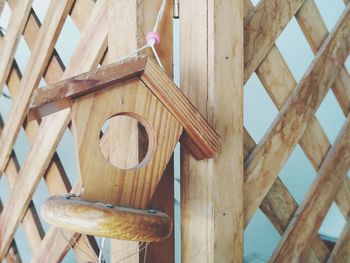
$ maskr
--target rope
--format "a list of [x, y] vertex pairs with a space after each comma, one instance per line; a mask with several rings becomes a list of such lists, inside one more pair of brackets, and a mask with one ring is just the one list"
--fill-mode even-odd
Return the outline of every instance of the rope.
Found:
[[152, 51], [160, 67], [164, 70], [164, 68], [159, 57], [155, 48], [155, 44], [156, 45], [160, 43], [160, 36], [158, 32], [158, 28], [161, 20], [163, 16], [165, 8], [166, 0], [163, 0], [163, 1], [158, 12], [158, 13], [155, 24], [152, 31], [147, 34], [147, 43], [143, 46], [116, 60], [116, 62], [120, 62], [126, 59], [131, 57], [141, 51], [147, 48], [151, 48]]

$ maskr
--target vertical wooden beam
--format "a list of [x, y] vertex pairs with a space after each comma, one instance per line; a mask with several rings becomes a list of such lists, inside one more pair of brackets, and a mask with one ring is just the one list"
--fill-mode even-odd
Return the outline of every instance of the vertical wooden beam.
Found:
[[[108, 47], [108, 59], [110, 63], [142, 46], [146, 43], [146, 34], [153, 28], [159, 8], [163, 0], [144, 0], [140, 1], [132, 0], [123, 0], [117, 1], [109, 0], [108, 14], [109, 20]], [[109, 130], [106, 134], [107, 138], [103, 141], [117, 145], [124, 150], [112, 151], [108, 153], [110, 159], [118, 160], [118, 163], [123, 163], [128, 164], [133, 163], [139, 159], [139, 150], [135, 141], [138, 141], [138, 125], [136, 121], [124, 120], [116, 120], [110, 124]], [[168, 73], [172, 74], [172, 39], [171, 6], [171, 1], [167, 1], [167, 6], [159, 30], [162, 39], [160, 45], [156, 47]], [[173, 261], [173, 236], [160, 245], [156, 244], [151, 244], [148, 249], [151, 255], [146, 257], [148, 262], [165, 262], [161, 258], [166, 258], [168, 263]], [[128, 256], [139, 249], [139, 244], [134, 242], [111, 240], [111, 262], [116, 262]], [[167, 180], [161, 180], [160, 187], [156, 189], [161, 193], [169, 188], [173, 188], [173, 176], [172, 169], [168, 168], [165, 174]], [[173, 194], [162, 200], [162, 206], [158, 201], [157, 208], [167, 207], [171, 209], [173, 202]], [[139, 262], [139, 255], [137, 252], [134, 256], [128, 257], [127, 262]], [[148, 50], [147, 54], [152, 54]]]
[[243, 144], [242, 99], [243, 71], [243, 0], [228, 1], [210, 0], [205, 3], [199, 0], [181, 2], [180, 12], [181, 64], [181, 87], [186, 94], [199, 109], [203, 115], [207, 117], [221, 137], [223, 147], [217, 158], [205, 161], [195, 161], [183, 148], [181, 155], [181, 187], [182, 227], [182, 262], [243, 262], [243, 202], [242, 198], [243, 176]]
[[[137, 0], [122, 0], [118, 1], [108, 0], [108, 60], [110, 64], [119, 58], [137, 49], [138, 48], [137, 37]], [[138, 141], [138, 134], [137, 121], [124, 118], [119, 118], [111, 121], [103, 141], [106, 142], [102, 146], [105, 156], [109, 156], [109, 159], [115, 163], [122, 163], [129, 167], [138, 160], [138, 148], [135, 141]], [[139, 254], [134, 252], [140, 248], [138, 242], [111, 239], [110, 254], [111, 262], [117, 262], [123, 258], [127, 258], [125, 262], [130, 263], [137, 263], [139, 258]], [[113, 151], [113, 145], [117, 145], [120, 151]], [[108, 145], [112, 145], [111, 151], [108, 151]], [[133, 253], [134, 255], [127, 257]]]

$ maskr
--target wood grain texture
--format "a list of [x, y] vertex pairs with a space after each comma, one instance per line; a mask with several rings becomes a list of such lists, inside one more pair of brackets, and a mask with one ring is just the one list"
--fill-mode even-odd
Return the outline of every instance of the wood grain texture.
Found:
[[349, 8], [347, 8], [336, 27], [326, 40], [309, 68], [300, 82], [290, 96], [272, 125], [266, 135], [248, 158], [245, 166], [246, 182], [244, 187], [245, 217], [245, 222], [249, 221], [255, 211], [259, 206], [264, 197], [273, 183], [284, 163], [303, 134], [310, 118], [313, 115], [326, 94], [329, 86], [333, 84], [340, 67], [348, 55], [349, 49], [349, 33], [347, 29], [350, 21], [348, 17]]
[[244, 52], [244, 82], [246, 82], [251, 75], [256, 69], [268, 53], [279, 35], [300, 7], [304, 0], [265, 0], [259, 2], [259, 3], [250, 14], [251, 15], [245, 17], [244, 24], [244, 31], [245, 29], [244, 40], [245, 45]]
[[[106, 59], [108, 63], [112, 63], [121, 57], [135, 50], [143, 45], [142, 40], [145, 38], [139, 34], [138, 28], [143, 25], [143, 21], [144, 15], [139, 13], [145, 1], [127, 0], [116, 1], [108, 0], [108, 55]], [[111, 162], [122, 164], [127, 167], [139, 162], [139, 149], [140, 145], [138, 124], [137, 120], [129, 118], [115, 118], [110, 120], [109, 126], [102, 139], [101, 149]], [[128, 258], [132, 251], [139, 251], [139, 243], [130, 241], [120, 240], [110, 240], [110, 254], [111, 262], [117, 262], [122, 258], [127, 258], [125, 263], [138, 263], [140, 255], [138, 253]], [[152, 13], [150, 13], [146, 17], [150, 17]], [[119, 150], [115, 149], [117, 144]], [[125, 41], [120, 41], [121, 38]]]
[[0, 65], [0, 92], [2, 92], [5, 83], [12, 65], [12, 61], [15, 55], [16, 50], [22, 33], [26, 24], [31, 7], [33, 0], [26, 0], [24, 1], [18, 1], [12, 10], [12, 14], [10, 18], [9, 25], [7, 29], [4, 37], [1, 41], [0, 58], [1, 56]]
[[189, 100], [164, 73], [153, 59], [148, 59], [143, 73], [140, 78], [145, 84], [183, 126], [184, 132], [181, 141], [196, 159], [200, 160], [210, 158], [217, 156], [221, 145], [219, 136], [197, 109], [193, 105]]
[[[275, 45], [266, 57], [258, 67], [256, 73], [278, 109], [282, 106], [295, 86], [296, 82], [278, 50]], [[322, 128], [317, 120], [313, 118], [308, 126], [303, 136], [299, 142], [314, 168], [318, 170], [327, 152], [331, 146]], [[285, 206], [283, 201], [283, 191], [278, 194], [278, 189], [273, 187], [267, 195], [261, 206], [263, 210], [279, 230], [280, 226], [278, 223], [280, 217], [285, 226], [289, 222], [288, 218], [292, 216], [292, 212], [297, 208], [291, 202], [289, 206]], [[309, 6], [314, 1], [306, 1], [301, 7], [297, 14], [297, 19], [299, 23], [305, 23], [302, 19], [308, 19], [308, 21], [318, 22], [320, 18], [314, 14], [314, 5]], [[336, 200], [345, 216], [349, 213], [349, 194], [348, 179], [344, 179], [346, 180], [338, 192]], [[320, 261], [324, 261], [327, 257], [326, 251], [320, 250], [310, 254], [318, 255]], [[286, 204], [289, 198], [286, 191], [284, 199]], [[305, 262], [311, 262], [311, 258], [304, 258]], [[339, 82], [339, 76], [333, 86]], [[285, 189], [282, 184], [280, 190]], [[273, 198], [276, 193], [279, 197]], [[267, 204], [267, 210], [263, 208]], [[318, 36], [311, 31], [312, 35]], [[314, 244], [312, 249], [316, 250]], [[344, 112], [347, 109], [343, 108]], [[282, 183], [278, 181], [279, 185]], [[314, 26], [317, 27], [318, 23]]]
[[[51, 162], [44, 176], [49, 193], [54, 194], [66, 194], [71, 188], [69, 181], [57, 154], [54, 154]], [[25, 40], [30, 50], [32, 51], [35, 45], [35, 40], [38, 34], [40, 23], [33, 10], [30, 15], [23, 34]], [[55, 81], [60, 78], [63, 73], [63, 65], [55, 50], [44, 75], [44, 79], [49, 83]], [[96, 256], [91, 248], [90, 243], [94, 243], [85, 236], [77, 240], [77, 245], [82, 248], [87, 252], [83, 253], [76, 246], [73, 249], [77, 257], [78, 262], [84, 262], [96, 258]], [[15, 61], [14, 61], [7, 83], [11, 96], [14, 100], [20, 95], [19, 88], [21, 74]], [[33, 142], [40, 126], [36, 120], [31, 122], [24, 122], [24, 128], [29, 142]], [[34, 238], [37, 236], [33, 234], [35, 227], [32, 223], [27, 228], [32, 234], [28, 240], [40, 240]], [[40, 246], [33, 242], [29, 242], [33, 251], [40, 250]], [[74, 8], [76, 8], [80, 5], [86, 5], [93, 3], [89, 1], [82, 2], [79, 2], [79, 4], [75, 4]], [[7, 173], [8, 168], [11, 167], [12, 156], [5, 171]], [[9, 1], [10, 7], [12, 7], [14, 1]], [[24, 221], [30, 209], [28, 209], [23, 220]], [[33, 255], [37, 254], [35, 251]]]
[[74, 1], [70, 0], [58, 1], [59, 0], [51, 2], [47, 13], [37, 37], [35, 46], [33, 50], [24, 74], [20, 89], [21, 99], [17, 100], [11, 108], [9, 115], [10, 122], [5, 123], [3, 134], [0, 140], [0, 169], [4, 170], [9, 157], [9, 155], [17, 137], [21, 125], [25, 118], [30, 98], [32, 91], [36, 88], [40, 81], [47, 66], [60, 32], [63, 26], [66, 17]]
[[[127, 81], [77, 99], [73, 105], [73, 114], [72, 118], [80, 165], [80, 170], [83, 186], [82, 198], [86, 200], [98, 201], [138, 208], [144, 208], [149, 202], [151, 198], [182, 131], [180, 124], [139, 79]], [[108, 162], [102, 154], [100, 147], [99, 134], [104, 122], [113, 115], [124, 114], [137, 119], [145, 126], [149, 139], [149, 148], [144, 160], [135, 168], [123, 170], [114, 166]], [[96, 153], [91, 156], [91, 152]]]
[[243, 128], [242, 121], [243, 49], [243, 1], [188, 1], [182, 1], [180, 7], [180, 42], [181, 88], [199, 110], [214, 126], [222, 140], [222, 149], [214, 160], [196, 162], [182, 146], [181, 157], [181, 179], [182, 239], [181, 244], [182, 262], [242, 262], [242, 235], [243, 231], [242, 218], [243, 150], [242, 145]]
[[332, 251], [332, 252], [330, 256], [327, 261], [327, 263], [349, 263], [350, 261], [350, 222], [349, 218], [347, 218], [347, 222], [340, 236], [336, 242], [336, 244]]
[[128, 79], [138, 76], [143, 72], [146, 64], [146, 57], [139, 57], [135, 59], [129, 59], [121, 63], [117, 63], [101, 67], [93, 71], [87, 72], [59, 82], [40, 89], [36, 89], [32, 95], [29, 110], [29, 119], [42, 117], [72, 106], [72, 100], [79, 97], [92, 92], [109, 86], [122, 81]]
[[[109, 30], [108, 39], [109, 43], [108, 58], [111, 62], [145, 44], [146, 35], [154, 26], [155, 20], [162, 1], [158, 0], [128, 1], [130, 0], [116, 1], [111, 0], [109, 3], [108, 15], [109, 19]], [[135, 122], [123, 123], [121, 126], [119, 121], [111, 121], [110, 126], [103, 138], [108, 144], [108, 141], [118, 142], [118, 145], [125, 145], [127, 154], [113, 150], [109, 151], [111, 160], [115, 159], [126, 162], [132, 161], [132, 158], [137, 158], [143, 147], [134, 143], [133, 147], [130, 143], [137, 141], [141, 133], [139, 133]], [[158, 31], [162, 37], [162, 41], [156, 48], [158, 54], [166, 70], [167, 74], [171, 75], [172, 69], [172, 28], [171, 1], [167, 1], [161, 23], [159, 25]], [[160, 242], [148, 245], [146, 262], [163, 262], [164, 256], [168, 262], [173, 262], [174, 240], [173, 235], [164, 242]], [[111, 262], [118, 262], [120, 258], [124, 258], [134, 251], [139, 249], [139, 243], [133, 242], [111, 240], [111, 248], [110, 250]], [[169, 185], [159, 184], [154, 195], [161, 193], [167, 192], [173, 183], [171, 178], [172, 174], [168, 168], [164, 176], [168, 178], [165, 182]], [[158, 203], [158, 207], [169, 207], [169, 203], [173, 205], [173, 196], [166, 195], [166, 199], [163, 194]], [[126, 262], [143, 262], [142, 253], [126, 258]], [[123, 134], [123, 132], [128, 133], [128, 140], [118, 139], [118, 135]], [[154, 56], [149, 48], [143, 52], [149, 56]], [[113, 252], [123, 250], [122, 254]], [[171, 208], [169, 215], [173, 213]], [[121, 38], [127, 41], [120, 41]], [[165, 181], [161, 178], [161, 182]], [[130, 130], [134, 131], [131, 134]]]
[[[260, 208], [269, 219], [279, 233], [282, 235], [287, 228], [289, 223], [298, 207], [298, 205], [294, 198], [287, 188], [283, 183], [280, 178], [277, 178], [266, 196], [262, 202]], [[324, 262], [328, 257], [330, 253], [328, 249], [320, 238], [317, 235], [310, 243], [310, 249], [304, 253], [303, 257], [301, 262], [309, 263], [314, 262]], [[247, 158], [256, 145], [255, 143], [245, 129], [244, 138], [244, 146], [245, 158]]]
[[172, 227], [171, 218], [164, 213], [158, 211], [137, 209], [115, 206], [112, 208], [105, 207], [102, 203], [93, 203], [82, 200], [84, 199], [74, 197], [67, 199], [61, 196], [53, 196], [45, 201], [41, 209], [44, 219], [48, 222], [58, 227], [73, 231], [90, 235], [99, 236], [116, 239], [141, 241], [146, 242], [158, 242], [164, 240], [170, 235]]
[[350, 114], [345, 123], [334, 144], [328, 153], [321, 167], [315, 180], [302, 203], [295, 213], [295, 214], [283, 236], [279, 244], [275, 250], [270, 262], [300, 262], [302, 254], [307, 245], [316, 234], [335, 196], [336, 192], [350, 167]]
[[[7, 249], [9, 241], [13, 235], [16, 227], [23, 216], [29, 201], [38, 182], [45, 171], [60, 139], [70, 119], [69, 109], [46, 118], [42, 123], [38, 135], [32, 145], [20, 174], [26, 174], [26, 180], [21, 181], [16, 184], [14, 189], [19, 191], [20, 195], [16, 191], [11, 194], [9, 198], [8, 206], [5, 206], [4, 211], [0, 217], [0, 231], [2, 239], [0, 242], [0, 258]], [[65, 72], [64, 79], [96, 67], [106, 48], [106, 40], [105, 19], [103, 15], [106, 8], [106, 1], [99, 1], [96, 5], [91, 15], [84, 31], [74, 53], [69, 66]], [[45, 252], [49, 254], [52, 258], [52, 262], [59, 251], [53, 249], [56, 247], [51, 247], [51, 241], [45, 237], [46, 245], [42, 246]], [[9, 209], [14, 202], [16, 209]]]

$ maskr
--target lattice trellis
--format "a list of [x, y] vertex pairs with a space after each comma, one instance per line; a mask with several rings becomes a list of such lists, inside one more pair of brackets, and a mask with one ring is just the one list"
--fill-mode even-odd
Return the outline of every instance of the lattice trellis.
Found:
[[[349, 180], [346, 174], [349, 168], [349, 117], [346, 121], [335, 143], [331, 145], [323, 129], [314, 114], [331, 86], [346, 117], [350, 107], [350, 77], [344, 65], [349, 53], [349, 4], [330, 35], [314, 1], [266, 1], [261, 1], [255, 9], [249, 1], [245, 1], [245, 82], [255, 72], [280, 113], [257, 146], [249, 134], [245, 130], [245, 174], [244, 197], [245, 225], [247, 225], [258, 207], [265, 213], [282, 237], [270, 260], [272, 262], [325, 262], [329, 257], [328, 262], [347, 262], [349, 255], [349, 245], [347, 244], [349, 228], [349, 223], [331, 252], [317, 234], [319, 228], [333, 200], [334, 199], [346, 218], [349, 213], [350, 195]], [[298, 84], [295, 79], [274, 42], [294, 15], [315, 55], [314, 60]], [[303, 202], [299, 207], [293, 197], [278, 176], [288, 158], [298, 142], [318, 174]], [[265, 14], [275, 14], [270, 16]]]
[[[350, 120], [348, 115], [350, 107], [350, 77], [344, 66], [350, 47], [350, 5], [348, 0], [344, 0], [346, 7], [335, 28], [329, 33], [313, 0], [263, 0], [254, 8], [250, 0], [244, 0], [245, 25], [244, 82], [255, 72], [280, 113], [261, 141], [257, 145], [248, 132], [244, 130], [245, 174], [244, 197], [245, 227], [259, 206], [282, 236], [270, 262], [348, 262], [350, 255], [350, 221], [348, 220], [341, 236], [331, 251], [317, 234], [319, 228], [331, 204], [335, 200], [346, 219], [350, 212], [350, 181], [346, 175], [350, 165]], [[12, 98], [12, 105], [7, 121], [3, 125], [0, 143], [0, 166], [8, 180], [11, 191], [8, 201], [2, 211], [0, 219], [0, 258], [9, 250], [6, 259], [10, 262], [20, 262], [14, 233], [21, 223], [33, 255], [33, 262], [59, 262], [66, 254], [70, 247], [68, 240], [76, 239], [81, 249], [74, 248], [78, 261], [96, 261], [96, 242], [93, 238], [60, 231], [51, 227], [45, 234], [31, 198], [39, 182], [43, 176], [50, 194], [64, 194], [71, 190], [71, 184], [55, 150], [69, 122], [69, 110], [44, 119], [39, 130], [39, 122], [26, 122], [25, 117], [30, 95], [38, 85], [42, 77], [49, 83], [94, 68], [103, 60], [107, 47], [106, 1], [80, 0], [52, 0], [42, 25], [31, 7], [33, 1], [8, 0], [8, 5], [17, 15], [12, 17], [4, 37], [0, 39], [0, 88], [6, 83]], [[298, 84], [275, 44], [279, 35], [294, 15], [316, 57]], [[318, 174], [305, 199], [299, 207], [291, 194], [278, 176], [285, 163], [298, 142]], [[332, 146], [315, 115], [315, 112], [327, 93], [329, 87], [331, 87], [347, 119], [335, 142]], [[67, 16], [70, 16], [81, 33], [81, 37], [69, 65], [64, 65], [54, 47]], [[28, 153], [24, 164], [20, 167], [13, 147], [21, 126], [32, 146]], [[32, 54], [25, 71], [21, 72], [14, 58], [19, 39], [22, 35]], [[0, 1], [0, 14], [5, 2]]]

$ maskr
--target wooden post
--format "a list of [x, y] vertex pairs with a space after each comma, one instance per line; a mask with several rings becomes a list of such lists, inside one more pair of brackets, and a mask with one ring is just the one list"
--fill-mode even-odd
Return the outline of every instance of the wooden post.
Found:
[[201, 112], [212, 124], [221, 137], [222, 143], [221, 151], [216, 159], [197, 162], [183, 149], [181, 155], [181, 190], [182, 226], [182, 262], [243, 262], [243, 202], [242, 198], [243, 180], [243, 149], [242, 96], [243, 74], [243, 0], [227, 1], [212, 0], [205, 2], [198, 0], [181, 2], [180, 10], [181, 66], [181, 88]]
[[[146, 43], [146, 34], [153, 28], [159, 8], [163, 0], [145, 0], [141, 1], [131, 0], [121, 0], [119, 1], [109, 0], [108, 5], [109, 28], [108, 39], [108, 59], [110, 63], [142, 46]], [[110, 159], [128, 164], [139, 160], [139, 150], [135, 141], [138, 142], [138, 129], [136, 121], [124, 120], [116, 120], [110, 124], [110, 132], [107, 133], [108, 138], [105, 142], [121, 145], [124, 151], [114, 151], [109, 153]], [[172, 40], [171, 1], [168, 1], [164, 15], [160, 25], [159, 32], [161, 36], [161, 44], [156, 47], [162, 62], [165, 66], [167, 73], [172, 74]], [[174, 248], [173, 235], [163, 243], [151, 244], [149, 248], [150, 256], [147, 257], [147, 262], [161, 262], [162, 255], [167, 256], [167, 260], [171, 260]], [[111, 240], [111, 262], [115, 262], [130, 255], [139, 249], [139, 244], [134, 242]], [[173, 188], [173, 177], [172, 168], [166, 170], [164, 176], [171, 177], [162, 181], [155, 195], [159, 192], [163, 192], [169, 188]], [[167, 207], [170, 211], [166, 211], [171, 217], [173, 208], [173, 194], [162, 200], [164, 206], [156, 206], [160, 209]], [[134, 255], [128, 258], [126, 262], [134, 263], [139, 262], [139, 254], [135, 253]], [[129, 138], [125, 144], [125, 138]], [[152, 54], [148, 50], [147, 54]]]

